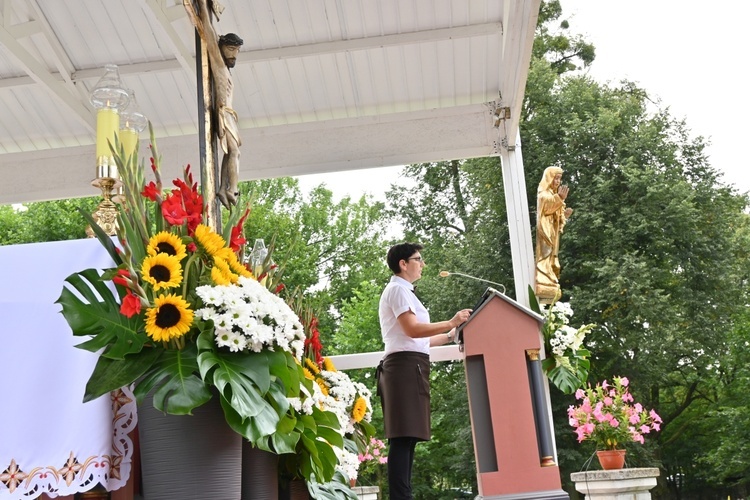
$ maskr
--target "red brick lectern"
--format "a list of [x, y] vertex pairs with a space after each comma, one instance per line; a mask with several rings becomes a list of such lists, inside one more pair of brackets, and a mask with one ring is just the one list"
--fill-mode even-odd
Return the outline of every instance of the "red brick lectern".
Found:
[[467, 322], [459, 328], [458, 339], [465, 353], [465, 367], [476, 462], [479, 493], [480, 499], [569, 499], [568, 495], [561, 487], [560, 473], [555, 461], [548, 405], [539, 358], [542, 317], [496, 290], [488, 288]]

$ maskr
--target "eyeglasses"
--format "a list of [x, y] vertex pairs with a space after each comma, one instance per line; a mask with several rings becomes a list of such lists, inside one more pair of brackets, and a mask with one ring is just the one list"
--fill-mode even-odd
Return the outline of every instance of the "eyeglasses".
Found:
[[417, 256], [419, 257], [412, 257], [405, 259], [406, 261], [413, 260], [420, 262], [424, 262], [422, 261], [424, 260], [422, 256]]

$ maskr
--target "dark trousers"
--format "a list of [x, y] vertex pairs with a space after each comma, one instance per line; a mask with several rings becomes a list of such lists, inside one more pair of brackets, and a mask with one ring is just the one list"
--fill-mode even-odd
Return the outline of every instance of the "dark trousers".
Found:
[[389, 449], [387, 466], [388, 472], [388, 479], [390, 494], [390, 500], [413, 500], [411, 484], [412, 468], [414, 457], [415, 447], [419, 439], [411, 437], [399, 437], [389, 439]]

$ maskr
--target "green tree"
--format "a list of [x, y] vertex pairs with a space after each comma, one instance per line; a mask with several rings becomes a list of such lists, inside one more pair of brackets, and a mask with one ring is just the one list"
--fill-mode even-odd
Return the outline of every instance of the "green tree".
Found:
[[29, 203], [23, 206], [16, 207], [9, 205], [0, 205], [0, 245], [15, 244], [65, 240], [85, 238], [87, 223], [78, 210], [88, 213], [94, 212], [99, 200], [94, 197], [83, 198]]

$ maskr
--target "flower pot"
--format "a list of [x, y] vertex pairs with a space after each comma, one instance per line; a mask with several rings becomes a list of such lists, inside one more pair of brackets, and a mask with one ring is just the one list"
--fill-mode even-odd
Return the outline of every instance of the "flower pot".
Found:
[[622, 449], [623, 450], [598, 450], [596, 453], [602, 469], [607, 470], [622, 469], [624, 465], [625, 461], [626, 450]]
[[242, 500], [279, 500], [278, 455], [253, 447], [250, 442], [244, 440], [242, 447]]
[[355, 479], [350, 479], [349, 482], [351, 488], [354, 488], [356, 486], [357, 482], [357, 480]]
[[310, 498], [306, 482], [301, 479], [294, 479], [282, 482], [279, 489], [279, 500], [310, 500]]
[[241, 499], [242, 455], [242, 438], [227, 425], [217, 394], [207, 403], [193, 410], [193, 415], [171, 415], [162, 413], [153, 407], [150, 394], [138, 408], [138, 424], [141, 453], [143, 497], [150, 499], [165, 499], [169, 498], [194, 499], [220, 498], [225, 499]]

